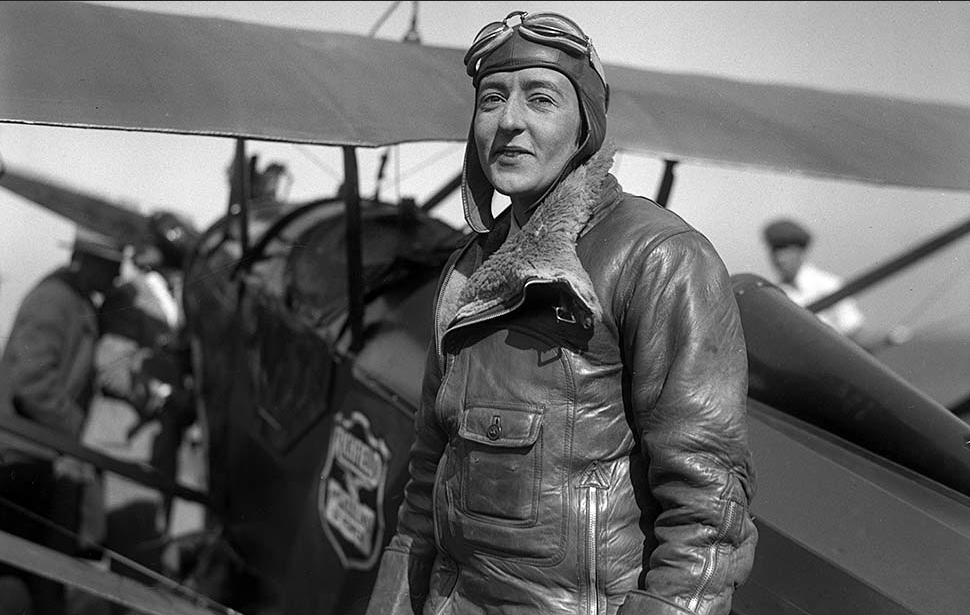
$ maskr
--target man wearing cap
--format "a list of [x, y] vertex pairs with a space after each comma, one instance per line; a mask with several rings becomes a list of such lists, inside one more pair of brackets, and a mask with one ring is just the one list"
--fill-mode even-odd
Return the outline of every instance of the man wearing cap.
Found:
[[[678, 216], [643, 197], [625, 193], [611, 174], [614, 148], [604, 144], [609, 88], [592, 43], [575, 23], [559, 14], [517, 12], [482, 29], [464, 58], [475, 90], [475, 107], [466, 150], [462, 189], [465, 217], [474, 234], [446, 263], [436, 296], [434, 328], [396, 535], [385, 551], [367, 614], [509, 614], [728, 615], [734, 589], [746, 580], [753, 562], [757, 532], [748, 511], [754, 490], [746, 423], [747, 363], [740, 319], [725, 266], [708, 240]], [[494, 193], [508, 197], [509, 205], [493, 217]]]
[[[119, 270], [122, 253], [109, 239], [79, 229], [74, 244], [70, 264], [45, 276], [23, 299], [9, 334], [0, 363], [0, 416], [15, 416], [38, 423], [59, 435], [79, 440], [93, 394], [95, 375], [95, 349], [99, 334], [95, 300], [111, 288]], [[0, 491], [5, 499], [36, 515], [74, 531], [78, 529], [79, 501], [68, 501], [59, 495], [55, 498], [55, 485], [60, 477], [68, 478], [68, 482], [82, 480], [86, 468], [75, 460], [57, 456], [56, 452], [0, 431]], [[0, 576], [19, 577], [27, 587], [31, 599], [33, 615], [62, 614], [65, 608], [65, 591], [61, 584], [10, 567], [0, 566]], [[0, 529], [66, 551], [76, 549], [76, 544], [66, 545], [61, 536], [19, 510], [4, 507], [0, 509]]]
[[[797, 304], [804, 307], [842, 288], [843, 280], [838, 276], [818, 268], [805, 259], [813, 237], [802, 225], [792, 219], [778, 219], [766, 225], [763, 232], [764, 239], [769, 249], [771, 262], [778, 276], [778, 286]], [[864, 317], [856, 302], [852, 298], [847, 298], [817, 313], [819, 319], [849, 338], [857, 340], [864, 324]]]

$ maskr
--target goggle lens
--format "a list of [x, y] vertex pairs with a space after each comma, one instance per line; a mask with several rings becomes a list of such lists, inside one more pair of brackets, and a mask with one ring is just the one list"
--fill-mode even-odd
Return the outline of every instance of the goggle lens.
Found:
[[605, 85], [606, 81], [603, 66], [591, 42], [578, 25], [567, 17], [554, 13], [541, 13], [531, 14], [521, 11], [514, 11], [501, 21], [488, 24], [480, 30], [464, 57], [467, 73], [473, 77], [477, 71], [479, 60], [502, 44], [514, 31], [514, 26], [510, 26], [508, 22], [515, 17], [519, 17], [519, 31], [523, 37], [534, 42], [559, 48], [575, 56], [584, 56], [588, 58], [592, 67], [599, 76]]

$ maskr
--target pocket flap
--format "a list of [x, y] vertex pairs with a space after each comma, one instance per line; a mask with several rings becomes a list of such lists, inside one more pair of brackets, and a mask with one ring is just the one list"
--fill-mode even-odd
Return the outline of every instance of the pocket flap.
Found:
[[540, 408], [526, 407], [513, 408], [482, 405], [469, 407], [463, 413], [458, 433], [462, 438], [489, 446], [508, 448], [525, 447], [533, 445], [537, 440], [541, 425], [542, 413]]

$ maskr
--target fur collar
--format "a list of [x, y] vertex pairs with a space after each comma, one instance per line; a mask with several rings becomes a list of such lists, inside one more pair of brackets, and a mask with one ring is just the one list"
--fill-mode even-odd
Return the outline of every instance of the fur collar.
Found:
[[576, 246], [578, 237], [593, 215], [599, 200], [601, 186], [613, 164], [615, 149], [612, 144], [607, 144], [582, 165], [569, 174], [548, 196], [518, 233], [491, 254], [469, 278], [458, 298], [456, 317], [467, 317], [499, 305], [521, 294], [527, 281], [536, 279], [562, 285], [570, 290], [586, 324], [602, 317], [602, 310], [589, 276], [577, 257]]

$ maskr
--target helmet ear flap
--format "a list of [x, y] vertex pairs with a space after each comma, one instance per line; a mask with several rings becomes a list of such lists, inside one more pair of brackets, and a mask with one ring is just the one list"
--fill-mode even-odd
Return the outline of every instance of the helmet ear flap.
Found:
[[462, 171], [461, 194], [464, 216], [467, 223], [474, 232], [481, 233], [489, 232], [494, 222], [494, 218], [491, 210], [491, 203], [494, 192], [494, 188], [487, 178], [479, 160], [475, 144], [474, 129], [474, 115], [466, 144]]

